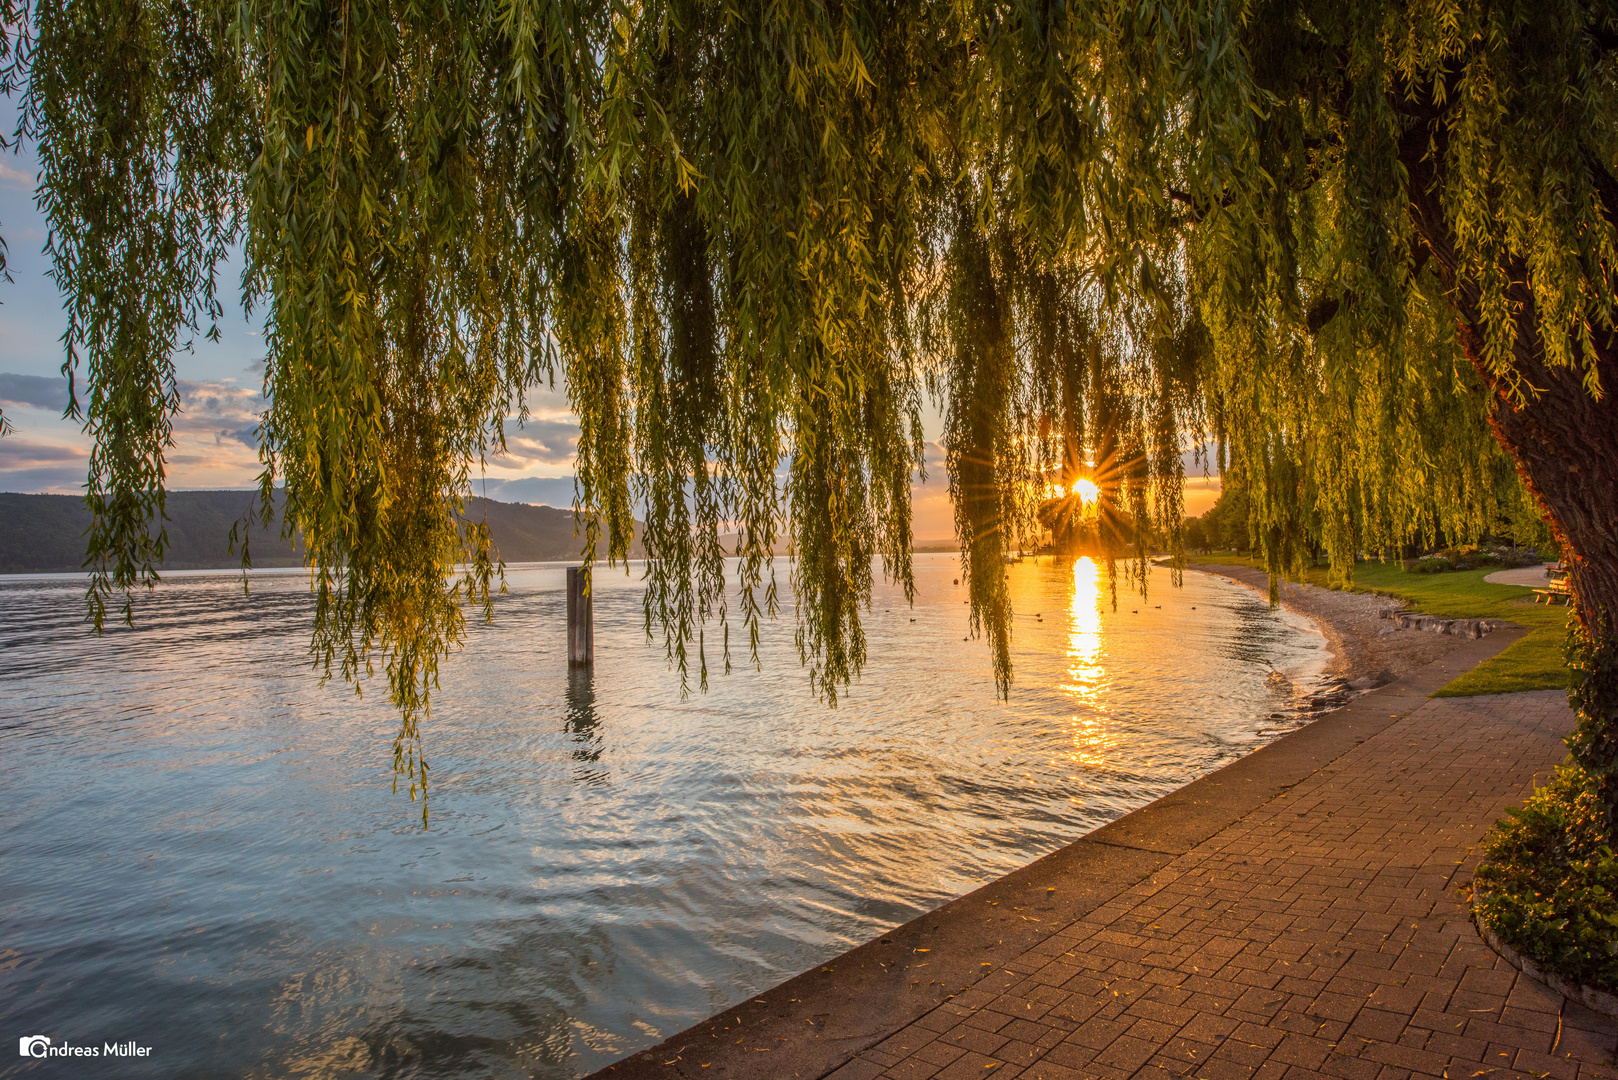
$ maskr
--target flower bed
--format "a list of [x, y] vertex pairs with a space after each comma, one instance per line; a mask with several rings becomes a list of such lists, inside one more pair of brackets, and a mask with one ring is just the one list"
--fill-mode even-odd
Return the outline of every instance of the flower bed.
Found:
[[1494, 827], [1484, 842], [1484, 863], [1477, 869], [1474, 910], [1480, 928], [1548, 972], [1604, 992], [1618, 992], [1618, 863], [1604, 833], [1600, 808], [1582, 770], [1571, 764], [1560, 767], [1549, 782]]

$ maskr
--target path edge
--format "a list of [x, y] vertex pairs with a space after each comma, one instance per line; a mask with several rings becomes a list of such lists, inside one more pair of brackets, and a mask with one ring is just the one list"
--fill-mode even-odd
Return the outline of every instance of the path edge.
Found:
[[1489, 928], [1479, 913], [1478, 906], [1483, 894], [1474, 883], [1468, 908], [1475, 928], [1486, 944], [1516, 969], [1563, 997], [1580, 1002], [1594, 1011], [1618, 1019], [1618, 996], [1585, 984], [1570, 980], [1543, 968], [1536, 962], [1500, 939], [1493, 929]]
[[[1423, 705], [1435, 690], [1503, 650], [1527, 633], [1523, 627], [1503, 627], [1484, 638], [1466, 641], [1447, 655], [1380, 688], [1362, 694], [1343, 707], [1077, 839], [1067, 845], [664, 1040], [590, 1074], [587, 1080], [695, 1080], [720, 1076], [818, 1080], [840, 1070], [862, 1053], [1125, 891], [1136, 888], [1178, 856], [1205, 842]], [[836, 1080], [866, 1080], [856, 1067]]]

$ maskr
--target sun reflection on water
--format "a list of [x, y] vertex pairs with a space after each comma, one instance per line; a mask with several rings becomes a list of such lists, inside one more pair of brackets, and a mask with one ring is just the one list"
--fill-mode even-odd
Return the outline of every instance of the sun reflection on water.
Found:
[[1105, 765], [1108, 751], [1115, 748], [1118, 740], [1109, 730], [1105, 693], [1108, 683], [1106, 668], [1102, 662], [1102, 636], [1100, 570], [1094, 558], [1082, 557], [1074, 561], [1072, 598], [1070, 606], [1067, 681], [1064, 688], [1073, 699], [1076, 710], [1073, 720], [1073, 750], [1067, 756], [1073, 763], [1094, 767]]

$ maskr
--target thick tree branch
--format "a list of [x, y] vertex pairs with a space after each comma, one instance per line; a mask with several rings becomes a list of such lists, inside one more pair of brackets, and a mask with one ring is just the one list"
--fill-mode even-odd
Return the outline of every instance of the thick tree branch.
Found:
[[1596, 154], [1585, 148], [1583, 154], [1586, 165], [1590, 171], [1593, 185], [1600, 203], [1602, 215], [1610, 226], [1618, 229], [1618, 181]]
[[1585, 31], [1591, 42], [1599, 53], [1610, 53], [1618, 50], [1618, 32], [1597, 20], [1593, 20], [1586, 26]]
[[[1166, 194], [1170, 200], [1181, 203], [1191, 209], [1191, 223], [1200, 223], [1213, 206], [1180, 189], [1169, 187]], [[1307, 171], [1307, 176], [1304, 183], [1292, 186], [1292, 190], [1298, 192], [1306, 191], [1319, 180], [1318, 170], [1311, 164]], [[1307, 136], [1301, 140], [1304, 149], [1311, 151], [1319, 149], [1327, 145], [1327, 140]], [[1218, 201], [1216, 205], [1221, 208], [1227, 208], [1234, 204], [1235, 198], [1228, 190]]]
[[[1306, 314], [1306, 324], [1311, 335], [1316, 335], [1337, 316], [1345, 305], [1351, 306], [1357, 299], [1357, 294], [1352, 290], [1346, 290], [1339, 296], [1329, 296], [1318, 299], [1310, 308]], [[1425, 267], [1430, 257], [1430, 250], [1425, 245], [1417, 247], [1412, 253], [1409, 270], [1412, 278], [1417, 277]]]
[[1338, 297], [1334, 296], [1319, 300], [1310, 308], [1306, 315], [1306, 324], [1311, 335], [1317, 335], [1338, 313], [1342, 306], [1343, 300]]

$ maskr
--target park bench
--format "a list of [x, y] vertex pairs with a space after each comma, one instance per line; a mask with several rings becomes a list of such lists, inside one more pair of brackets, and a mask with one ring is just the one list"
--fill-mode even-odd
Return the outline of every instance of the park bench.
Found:
[[1545, 587], [1533, 589], [1535, 604], [1542, 602], [1550, 605], [1571, 603], [1571, 592], [1567, 577], [1567, 569], [1563, 563], [1559, 561], [1545, 565], [1545, 575], [1549, 580]]

